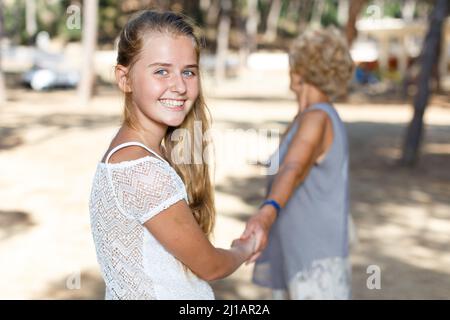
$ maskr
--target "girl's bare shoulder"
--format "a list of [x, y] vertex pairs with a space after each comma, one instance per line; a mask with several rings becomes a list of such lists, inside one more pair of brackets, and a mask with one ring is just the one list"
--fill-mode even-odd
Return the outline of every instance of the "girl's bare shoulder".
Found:
[[[129, 146], [127, 146], [120, 149], [113, 153], [110, 158], [108, 162], [108, 163], [112, 164], [117, 163], [136, 160], [151, 155], [148, 151], [143, 148], [139, 146], [133, 145]], [[111, 150], [113, 149], [111, 148], [109, 149], [107, 153]]]

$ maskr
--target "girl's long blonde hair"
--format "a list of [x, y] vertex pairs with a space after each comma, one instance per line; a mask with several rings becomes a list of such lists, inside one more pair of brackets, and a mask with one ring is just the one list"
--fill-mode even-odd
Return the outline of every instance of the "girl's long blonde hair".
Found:
[[[190, 207], [198, 224], [206, 235], [210, 236], [214, 227], [215, 215], [215, 208], [210, 175], [208, 165], [203, 158], [203, 150], [208, 150], [208, 139], [195, 140], [193, 144], [189, 144], [191, 150], [184, 150], [192, 155], [194, 148], [202, 150], [202, 160], [200, 164], [184, 163], [172, 158], [177, 141], [171, 139], [172, 135], [176, 129], [184, 129], [188, 131], [191, 138], [194, 137], [194, 128], [196, 123], [201, 123], [201, 137], [205, 136], [210, 126], [210, 117], [200, 86], [199, 94], [191, 110], [179, 127], [169, 127], [163, 140], [166, 158], [181, 177], [186, 186]], [[133, 15], [121, 31], [118, 44], [118, 51], [117, 64], [122, 65], [130, 69], [137, 60], [142, 49], [145, 37], [154, 33], [167, 34], [175, 36], [185, 36], [192, 39], [196, 51], [197, 61], [199, 61], [201, 44], [192, 22], [186, 17], [180, 14], [171, 12], [162, 12], [151, 10], [143, 10]], [[125, 100], [123, 118], [123, 124], [138, 130], [139, 124], [132, 110], [132, 93], [125, 93]]]

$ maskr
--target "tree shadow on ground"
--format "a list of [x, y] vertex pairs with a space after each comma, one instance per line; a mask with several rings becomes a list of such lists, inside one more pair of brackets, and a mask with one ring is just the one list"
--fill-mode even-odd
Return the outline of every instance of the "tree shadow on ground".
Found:
[[[450, 278], [448, 273], [419, 266], [411, 263], [404, 259], [383, 253], [383, 249], [376, 241], [368, 240], [361, 243], [354, 254], [359, 256], [358, 261], [354, 262], [352, 268], [352, 293], [354, 299], [448, 299], [450, 292]], [[380, 284], [379, 289], [369, 285], [374, 284], [372, 276], [375, 274], [372, 268], [374, 266], [379, 268]]]
[[[350, 146], [350, 179], [351, 211], [361, 240], [356, 255], [366, 263], [356, 263], [353, 270], [354, 286], [354, 297], [358, 299], [383, 298], [407, 299], [412, 298], [432, 298], [445, 299], [450, 295], [450, 279], [438, 257], [450, 251], [450, 243], [446, 232], [437, 232], [431, 227], [440, 222], [443, 226], [450, 220], [450, 171], [448, 167], [450, 160], [450, 126], [426, 125], [419, 162], [415, 168], [402, 167], [398, 165], [406, 127], [406, 124], [389, 123], [353, 122], [346, 124]], [[266, 181], [265, 177], [252, 176], [244, 179], [230, 178], [215, 188], [219, 191], [228, 194], [257, 207], [264, 195]], [[363, 233], [376, 228], [395, 228], [405, 234], [409, 243], [402, 248], [410, 246], [411, 256], [398, 258], [385, 251], [391, 245], [378, 242], [386, 239]], [[370, 263], [381, 266], [384, 286], [381, 291], [367, 289], [366, 282], [368, 275], [365, 270]], [[435, 257], [435, 268], [427, 268], [415, 265], [414, 250], [424, 252], [431, 257]], [[242, 221], [246, 221], [250, 215], [229, 215]], [[387, 236], [388, 241], [392, 241], [392, 246], [396, 246], [396, 238]]]
[[264, 196], [265, 192], [266, 176], [255, 176], [244, 179], [240, 179], [235, 177], [231, 177], [227, 178], [225, 182], [220, 184], [216, 184], [216, 190], [231, 195], [239, 197], [243, 201], [249, 205], [255, 206], [259, 205]]
[[91, 130], [106, 127], [113, 125], [120, 126], [120, 116], [114, 115], [71, 113], [73, 114], [63, 113], [53, 113], [39, 116], [23, 116], [15, 121], [13, 125], [9, 124], [0, 129], [0, 150], [7, 150], [16, 148], [24, 143], [23, 135], [35, 128], [44, 128], [48, 130], [48, 133], [33, 141], [33, 143], [38, 143], [54, 137], [70, 129], [78, 128], [86, 130]]
[[[240, 121], [224, 121], [217, 124], [213, 123], [213, 129], [218, 130], [233, 130], [252, 131], [256, 131], [264, 129], [267, 130], [283, 128], [289, 124], [285, 121], [279, 121], [275, 120], [271, 121], [265, 121], [255, 127], [255, 123], [250, 121]], [[274, 132], [275, 137], [277, 132]]]
[[[88, 270], [80, 271], [80, 282], [73, 281], [75, 275], [69, 274], [65, 277], [53, 282], [48, 285], [48, 289], [40, 296], [35, 298], [39, 299], [43, 298], [47, 299], [92, 300], [103, 300], [105, 293], [105, 285], [103, 280], [100, 275], [96, 272]], [[229, 279], [218, 280], [211, 283], [216, 299], [222, 300], [233, 299], [248, 299], [248, 295], [245, 294], [246, 287], [251, 289], [254, 285], [250, 283], [243, 283], [241, 280], [228, 278]], [[267, 295], [267, 290], [261, 289], [258, 294], [253, 298], [257, 299], [264, 299]]]
[[[419, 162], [415, 168], [401, 167], [398, 161], [401, 154], [405, 125], [365, 123], [351, 123], [346, 125], [349, 133], [350, 148], [351, 198], [355, 201], [370, 204], [379, 204], [394, 203], [398, 205], [421, 205], [425, 202], [434, 203], [450, 204], [450, 170], [447, 170], [450, 159], [450, 128], [443, 126], [427, 126]], [[420, 192], [424, 197], [417, 196]]]
[[105, 284], [99, 273], [89, 270], [84, 270], [79, 273], [69, 274], [65, 277], [51, 283], [49, 283], [48, 288], [42, 295], [42, 297], [35, 297], [40, 300], [43, 296], [46, 299], [92, 300], [103, 300], [105, 295]]
[[31, 218], [30, 214], [20, 211], [6, 211], [0, 210], [0, 241], [3, 241], [25, 231], [34, 226], [35, 224]]
[[[218, 280], [210, 284], [217, 300], [245, 300], [250, 298], [246, 292], [251, 290], [253, 294], [251, 298], [257, 300], [267, 299], [269, 295], [268, 289], [258, 287], [252, 283], [248, 282], [243, 283], [242, 280], [230, 278], [225, 278], [227, 279]], [[255, 288], [258, 289], [260, 290], [255, 290]]]
[[1, 127], [0, 130], [0, 150], [7, 150], [12, 149], [19, 146], [23, 144], [23, 140], [19, 133], [19, 132], [18, 128], [10, 127]]
[[253, 95], [233, 96], [231, 97], [227, 95], [228, 96], [223, 96], [217, 95], [219, 96], [210, 96], [215, 100], [220, 100], [236, 102], [238, 101], [249, 102], [255, 102], [274, 103], [274, 105], [278, 104], [281, 102], [295, 102], [295, 100], [294, 99], [287, 96], [273, 96], [267, 97], [259, 95]]

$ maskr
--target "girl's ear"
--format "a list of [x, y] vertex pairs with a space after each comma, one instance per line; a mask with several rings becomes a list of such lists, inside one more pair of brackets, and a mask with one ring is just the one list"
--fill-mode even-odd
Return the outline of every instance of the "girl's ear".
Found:
[[116, 81], [120, 89], [125, 93], [127, 93], [132, 92], [131, 87], [129, 84], [128, 72], [128, 68], [122, 65], [116, 65], [115, 69], [115, 73]]

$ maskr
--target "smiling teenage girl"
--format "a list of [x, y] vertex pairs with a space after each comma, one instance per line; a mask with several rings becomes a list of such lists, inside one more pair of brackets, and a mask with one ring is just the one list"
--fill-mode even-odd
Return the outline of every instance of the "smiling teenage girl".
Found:
[[106, 286], [106, 299], [213, 299], [214, 295], [207, 281], [225, 277], [238, 268], [252, 254], [253, 238], [247, 241], [235, 240], [230, 250], [215, 248], [208, 239], [214, 224], [214, 207], [207, 163], [191, 164], [177, 162], [172, 134], [176, 129], [193, 130], [196, 121], [201, 123], [203, 132], [208, 129], [208, 121], [199, 78], [199, 42], [191, 26], [183, 16], [170, 12], [161, 13], [147, 10], [136, 14], [126, 25], [120, 35], [117, 64], [115, 73], [118, 85], [125, 95], [124, 121], [97, 169], [93, 183], [90, 204], [91, 224], [98, 260]]

